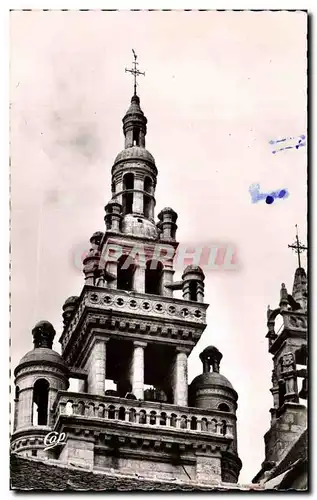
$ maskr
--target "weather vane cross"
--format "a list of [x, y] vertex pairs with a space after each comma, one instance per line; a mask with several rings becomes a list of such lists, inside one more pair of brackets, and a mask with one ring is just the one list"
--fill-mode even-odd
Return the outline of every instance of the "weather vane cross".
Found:
[[300, 253], [308, 249], [306, 247], [300, 243], [298, 236], [298, 231], [297, 224], [295, 225], [296, 229], [296, 242], [291, 245], [288, 245], [288, 247], [294, 249], [296, 252], [298, 256], [298, 260], [299, 268], [301, 268], [301, 266]]
[[139, 64], [137, 61], [137, 56], [134, 50], [135, 49], [132, 49], [133, 55], [134, 56], [133, 67], [134, 68], [130, 69], [125, 68], [125, 72], [130, 72], [134, 77], [134, 95], [136, 95], [137, 80], [137, 76], [141, 75], [145, 76], [145, 72], [142, 72], [138, 70], [137, 65]]

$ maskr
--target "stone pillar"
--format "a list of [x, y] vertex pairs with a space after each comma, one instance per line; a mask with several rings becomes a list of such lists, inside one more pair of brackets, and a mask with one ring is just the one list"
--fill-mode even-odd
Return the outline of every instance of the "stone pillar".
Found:
[[106, 344], [108, 339], [96, 339], [90, 353], [89, 359], [87, 364], [88, 366], [88, 376], [87, 380], [88, 384], [88, 394], [104, 395], [105, 391], [106, 365]]
[[51, 426], [53, 422], [53, 405], [55, 401], [58, 390], [54, 388], [50, 387], [49, 389], [48, 400], [48, 412], [47, 425]]
[[173, 297], [173, 290], [165, 287], [166, 284], [170, 284], [173, 283], [173, 277], [175, 271], [172, 269], [174, 268], [164, 267], [162, 271], [162, 286], [161, 295], [169, 297]]
[[122, 195], [123, 185], [122, 176], [121, 179], [117, 182], [116, 183], [116, 193], [121, 193], [114, 197], [118, 203], [120, 203], [122, 206]]
[[133, 212], [136, 213], [143, 215], [143, 211], [144, 209], [143, 204], [143, 200], [144, 180], [142, 175], [142, 177], [137, 174], [136, 173], [134, 179], [134, 183], [133, 202]]
[[144, 350], [147, 344], [144, 342], [135, 341], [134, 344], [133, 358], [132, 367], [132, 391], [134, 395], [135, 395], [137, 399], [144, 399]]
[[187, 359], [188, 349], [180, 347], [176, 348], [176, 356], [174, 370], [174, 404], [181, 406], [188, 406], [188, 380]]
[[141, 293], [145, 293], [145, 265], [142, 263], [137, 264], [135, 270], [133, 277], [133, 290], [136, 292]]
[[19, 399], [19, 407], [18, 422], [17, 429], [24, 427], [28, 427], [33, 425], [33, 387], [22, 390], [21, 388]]
[[155, 203], [155, 199], [153, 198], [151, 198], [150, 203], [149, 214], [149, 218], [150, 218], [154, 219], [154, 215]]
[[116, 277], [116, 279], [115, 279], [108, 281], [107, 282], [107, 287], [113, 289], [117, 289], [117, 278], [118, 263], [114, 261], [108, 261], [106, 264], [106, 272], [108, 272]]

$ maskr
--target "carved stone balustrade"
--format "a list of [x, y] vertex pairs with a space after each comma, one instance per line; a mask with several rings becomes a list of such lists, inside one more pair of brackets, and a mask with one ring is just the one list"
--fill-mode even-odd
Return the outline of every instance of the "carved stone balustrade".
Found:
[[60, 416], [65, 417], [84, 419], [97, 422], [110, 421], [116, 421], [124, 426], [150, 426], [173, 429], [178, 432], [182, 431], [191, 433], [210, 434], [232, 439], [236, 420], [236, 416], [217, 410], [206, 410], [189, 407], [181, 407], [169, 404], [127, 399], [110, 396], [98, 396], [60, 391], [54, 403], [54, 419], [55, 425]]

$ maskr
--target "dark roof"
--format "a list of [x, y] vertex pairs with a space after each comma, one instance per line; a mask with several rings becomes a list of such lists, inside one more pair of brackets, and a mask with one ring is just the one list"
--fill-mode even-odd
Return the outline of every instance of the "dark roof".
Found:
[[34, 349], [30, 351], [24, 355], [15, 369], [14, 373], [16, 374], [23, 365], [42, 364], [48, 363], [49, 364], [58, 365], [67, 372], [68, 367], [65, 361], [60, 354], [53, 350], [48, 348], [43, 348], [39, 347]]
[[225, 387], [230, 389], [236, 393], [230, 381], [223, 375], [219, 373], [215, 372], [207, 372], [209, 373], [205, 373], [201, 374], [194, 378], [190, 385], [191, 388], [195, 387], [196, 388], [200, 387], [217, 386]]
[[153, 156], [152, 155], [149, 151], [142, 147], [137, 146], [133, 146], [123, 150], [119, 153], [115, 159], [114, 164], [124, 160], [136, 159], [143, 160], [147, 161], [155, 165], [155, 161]]
[[[157, 479], [145, 478], [137, 477], [137, 474], [131, 476], [99, 471], [93, 471], [82, 468], [69, 465], [53, 463], [51, 461], [34, 458], [22, 457], [12, 452], [10, 463], [11, 488], [19, 490], [28, 490], [32, 489], [39, 490], [90, 490], [131, 491], [141, 490], [142, 491], [206, 491], [236, 489], [246, 489], [248, 487], [230, 484], [212, 487], [203, 485], [194, 485], [178, 481], [165, 481]], [[255, 490], [264, 488], [255, 485], [249, 485]]]

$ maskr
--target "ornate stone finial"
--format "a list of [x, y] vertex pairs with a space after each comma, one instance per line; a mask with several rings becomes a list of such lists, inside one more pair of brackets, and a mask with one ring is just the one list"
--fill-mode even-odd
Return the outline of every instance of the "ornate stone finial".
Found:
[[97, 231], [92, 235], [90, 239], [90, 243], [94, 245], [99, 246], [100, 243], [104, 235], [104, 233], [100, 231]]
[[212, 346], [208, 346], [203, 350], [199, 356], [203, 364], [203, 373], [207, 373], [210, 371], [210, 367], [212, 366], [213, 372], [219, 373], [220, 363], [221, 360], [223, 356], [222, 354], [216, 347]]
[[52, 349], [53, 341], [56, 332], [53, 326], [50, 322], [46, 321], [39, 321], [35, 326], [32, 331], [33, 338], [34, 348], [47, 348]]

